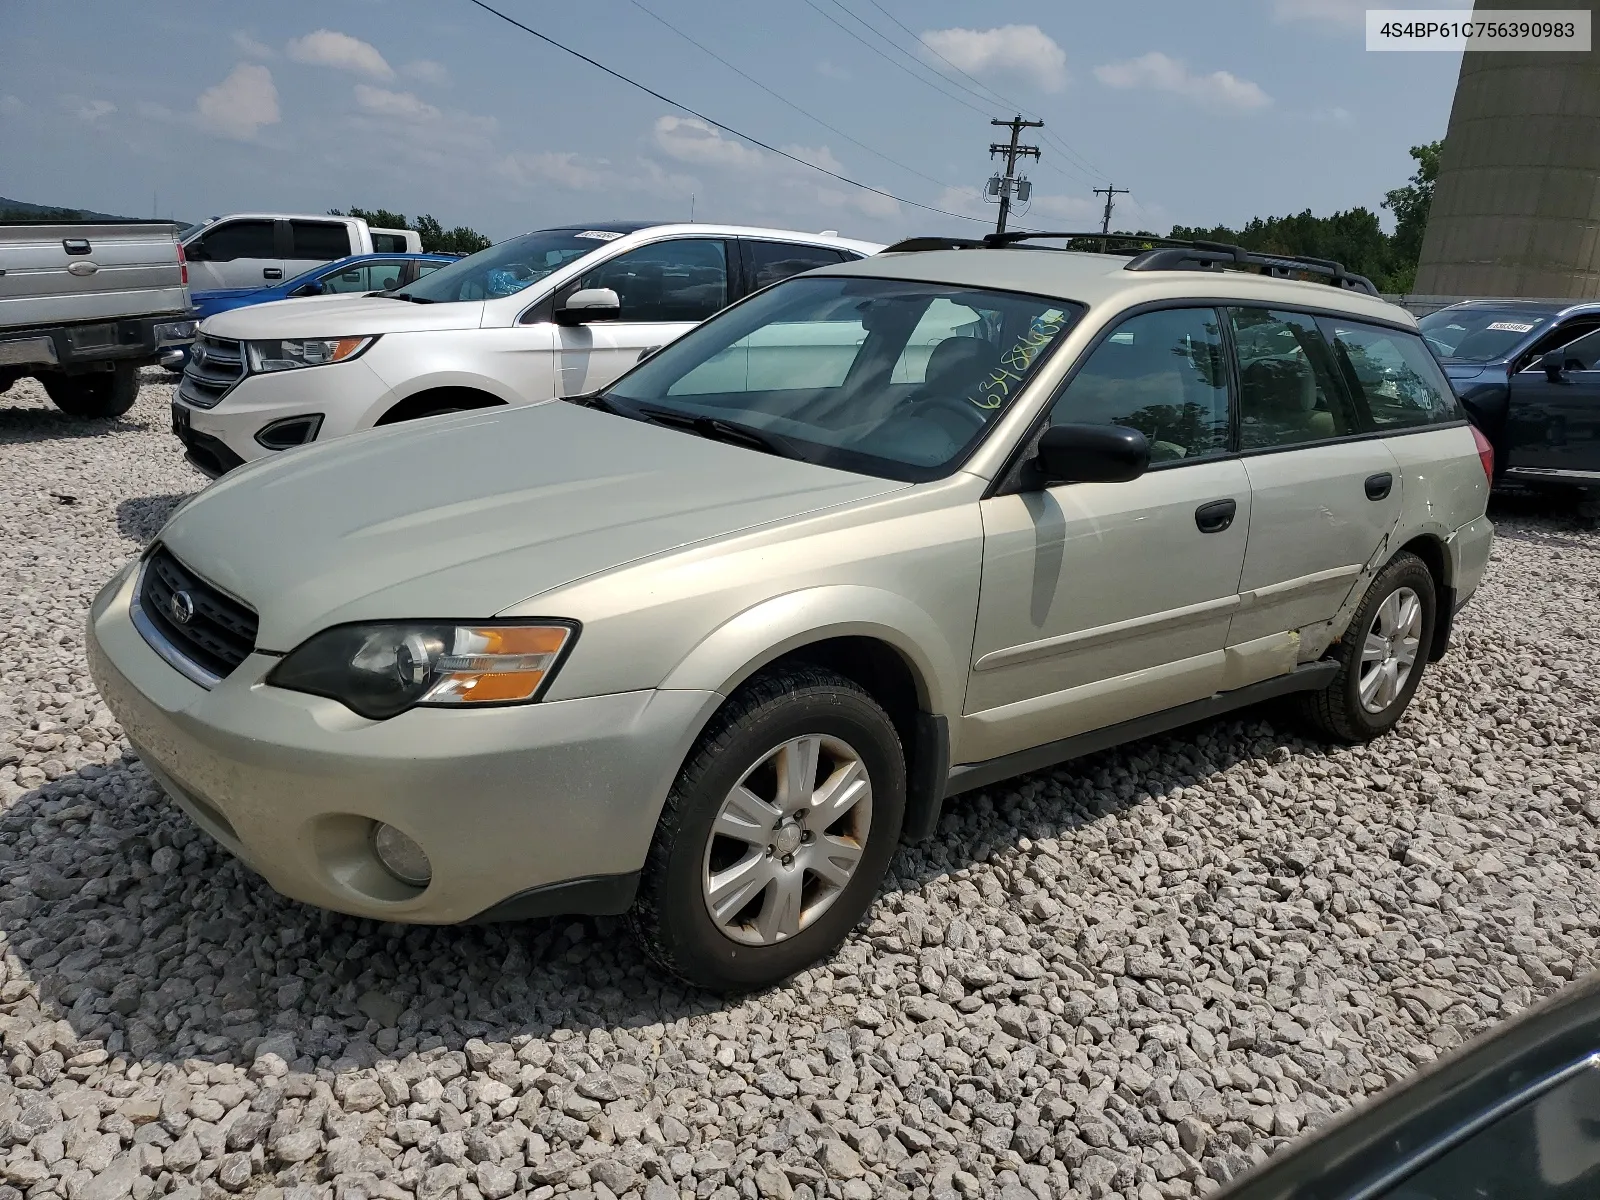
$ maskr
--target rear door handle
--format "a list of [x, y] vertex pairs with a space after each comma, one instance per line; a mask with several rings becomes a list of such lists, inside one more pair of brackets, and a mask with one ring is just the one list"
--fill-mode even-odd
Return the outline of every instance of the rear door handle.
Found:
[[1364, 484], [1365, 494], [1370, 501], [1379, 501], [1384, 499], [1389, 495], [1392, 488], [1393, 480], [1392, 474], [1388, 472], [1381, 472], [1367, 477]]
[[1206, 503], [1198, 507], [1195, 512], [1195, 521], [1199, 530], [1204, 533], [1216, 533], [1224, 531], [1229, 528], [1237, 512], [1237, 502], [1230, 498]]
[[281, 279], [283, 276], [283, 271], [279, 268], [264, 268], [262, 273], [265, 279]]

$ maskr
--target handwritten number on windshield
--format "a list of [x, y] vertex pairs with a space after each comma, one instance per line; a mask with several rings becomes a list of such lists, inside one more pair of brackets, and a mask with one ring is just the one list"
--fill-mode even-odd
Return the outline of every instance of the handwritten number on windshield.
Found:
[[1012, 385], [1021, 382], [1025, 374], [1062, 328], [1061, 314], [1049, 313], [1034, 322], [1029, 329], [1000, 360], [999, 364], [979, 387], [979, 394], [968, 398], [978, 408], [990, 411], [997, 410], [1010, 397]]

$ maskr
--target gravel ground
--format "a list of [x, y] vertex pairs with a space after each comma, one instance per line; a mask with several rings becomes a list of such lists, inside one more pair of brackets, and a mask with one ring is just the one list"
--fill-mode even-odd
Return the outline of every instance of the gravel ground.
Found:
[[1295, 1136], [1593, 966], [1596, 942], [1600, 536], [1549, 502], [1504, 509], [1490, 578], [1397, 734], [1369, 748], [1327, 750], [1255, 711], [1004, 785], [954, 804], [933, 842], [902, 854], [872, 916], [834, 961], [771, 993], [730, 1004], [687, 992], [651, 974], [614, 922], [565, 920], [502, 928], [410, 929], [333, 916], [282, 899], [194, 829], [125, 750], [82, 665], [81, 626], [92, 594], [196, 484], [166, 429], [167, 386], [157, 372], [126, 420], [83, 427], [57, 415], [28, 381], [0, 398], [0, 1018], [8, 1075], [0, 1075], [0, 1199], [258, 1195], [357, 1197], [835, 1197], [1176, 1197], [1203, 1194]]

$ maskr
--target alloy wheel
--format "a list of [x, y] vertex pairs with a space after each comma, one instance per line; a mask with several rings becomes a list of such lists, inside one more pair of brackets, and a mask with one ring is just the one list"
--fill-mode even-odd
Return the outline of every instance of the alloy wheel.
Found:
[[1361, 702], [1366, 711], [1374, 714], [1383, 712], [1398, 699], [1411, 675], [1419, 651], [1423, 619], [1423, 607], [1418, 594], [1408, 586], [1393, 591], [1378, 607], [1363, 644], [1358, 689]]

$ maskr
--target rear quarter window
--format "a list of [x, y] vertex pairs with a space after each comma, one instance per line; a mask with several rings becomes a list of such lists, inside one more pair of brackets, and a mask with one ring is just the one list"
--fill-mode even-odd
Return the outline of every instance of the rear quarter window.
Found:
[[1419, 334], [1336, 319], [1324, 319], [1323, 326], [1358, 403], [1375, 431], [1402, 430], [1456, 422], [1464, 417], [1452, 387]]

